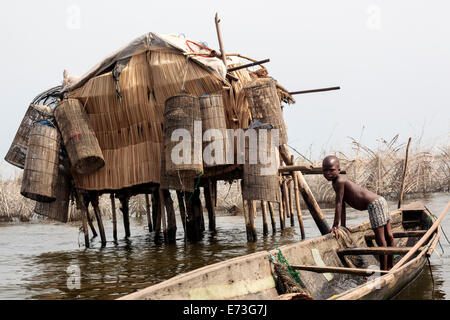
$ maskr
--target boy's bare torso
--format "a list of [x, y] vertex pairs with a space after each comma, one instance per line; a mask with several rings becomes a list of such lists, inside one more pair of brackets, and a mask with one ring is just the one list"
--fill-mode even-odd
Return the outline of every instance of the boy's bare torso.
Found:
[[368, 204], [372, 202], [380, 196], [368, 190], [363, 188], [351, 181], [342, 176], [338, 176], [332, 183], [332, 186], [337, 194], [340, 188], [344, 188], [343, 201], [347, 204], [355, 209], [360, 210], [367, 210]]

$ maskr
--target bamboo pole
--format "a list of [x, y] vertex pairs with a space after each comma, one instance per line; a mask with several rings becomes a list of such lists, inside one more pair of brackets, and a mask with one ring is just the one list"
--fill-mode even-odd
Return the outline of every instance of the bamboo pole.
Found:
[[152, 220], [150, 206], [150, 202], [148, 193], [146, 193], [145, 196], [146, 205], [146, 209], [148, 224], [148, 228], [149, 232], [152, 232], [153, 230]]
[[268, 206], [271, 220], [272, 230], [273, 234], [277, 233], [276, 232], [276, 221], [275, 219], [273, 206], [271, 202], [269, 200], [268, 202]]
[[411, 136], [408, 140], [408, 141], [406, 149], [405, 162], [402, 179], [401, 187], [399, 195], [398, 206], [398, 208], [400, 208], [402, 203], [403, 197], [405, 180], [407, 172], [408, 158], [409, 148], [411, 141]]
[[117, 241], [117, 223], [116, 210], [114, 193], [111, 193], [110, 195], [111, 203], [112, 215], [113, 233], [113, 237], [114, 241]]
[[288, 189], [289, 201], [290, 219], [291, 225], [293, 228], [294, 224], [294, 212], [293, 195], [293, 180], [290, 180], [288, 183]]
[[99, 207], [98, 194], [94, 195], [91, 202], [93, 207], [95, 216], [96, 216], [97, 222], [99, 229], [101, 240], [101, 246], [104, 247], [106, 246], [106, 237], [102, 220], [101, 214], [99, 208]]
[[415, 254], [428, 239], [440, 225], [440, 223], [443, 219], [447, 213], [450, 207], [450, 202], [448, 202], [446, 206], [439, 216], [425, 234], [398, 263], [394, 265], [392, 269], [390, 271], [391, 273], [398, 269], [404, 264], [411, 258], [413, 254]]
[[221, 57], [225, 67], [226, 69], [227, 67], [226, 55], [225, 51], [222, 38], [222, 35], [219, 23], [220, 23], [220, 20], [218, 16], [218, 13], [216, 13], [215, 18], [215, 22], [219, 46], [221, 53]]
[[289, 200], [287, 184], [286, 180], [283, 180], [282, 185], [282, 193], [283, 201], [284, 205], [285, 215], [286, 218], [290, 218], [291, 214], [290, 213]]
[[336, 87], [330, 87], [326, 88], [314, 89], [298, 91], [289, 92], [290, 95], [302, 94], [311, 93], [321, 92], [334, 90], [338, 90], [341, 88], [338, 86]]
[[326, 266], [326, 267], [306, 265], [291, 265], [292, 268], [296, 270], [302, 270], [314, 272], [319, 273], [340, 273], [358, 275], [366, 276], [369, 275], [376, 273], [385, 274], [389, 271], [370, 269], [351, 268], [341, 267], [330, 267]]
[[262, 218], [263, 220], [263, 235], [266, 236], [268, 235], [268, 230], [267, 213], [267, 204], [265, 201], [261, 201]]
[[[300, 204], [300, 197], [299, 190], [298, 177], [296, 173], [292, 172], [294, 187], [294, 191], [296, 207], [297, 215], [302, 240], [303, 239], [305, 239], [305, 233], [304, 226], [301, 209]], [[293, 161], [293, 156], [291, 158]]]
[[[314, 197], [301, 172], [296, 171], [295, 174], [297, 177], [298, 182], [300, 191], [303, 198], [316, 224], [322, 235], [330, 233], [330, 228], [317, 202]], [[287, 146], [284, 144], [279, 147], [280, 154], [283, 159], [287, 164], [291, 164], [291, 155], [289, 151]]]

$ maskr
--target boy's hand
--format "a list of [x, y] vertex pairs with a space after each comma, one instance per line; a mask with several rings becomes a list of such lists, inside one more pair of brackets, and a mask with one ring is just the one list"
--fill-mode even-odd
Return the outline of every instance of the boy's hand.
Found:
[[333, 235], [337, 238], [335, 239], [339, 239], [339, 235], [338, 228], [339, 227], [333, 226], [330, 233], [335, 234]]

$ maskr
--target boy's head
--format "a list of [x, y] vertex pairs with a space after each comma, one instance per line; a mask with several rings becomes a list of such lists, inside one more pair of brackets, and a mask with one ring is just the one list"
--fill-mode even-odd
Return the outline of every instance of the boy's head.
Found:
[[338, 177], [339, 175], [340, 170], [340, 166], [339, 161], [337, 157], [332, 155], [328, 155], [330, 156], [325, 157], [322, 164], [322, 168], [324, 177], [329, 181], [331, 181]]

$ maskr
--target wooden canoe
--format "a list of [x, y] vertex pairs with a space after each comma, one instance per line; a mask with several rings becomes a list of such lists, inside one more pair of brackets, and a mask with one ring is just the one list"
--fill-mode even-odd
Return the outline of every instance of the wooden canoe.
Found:
[[[377, 248], [373, 238], [373, 232], [370, 227], [370, 223], [366, 222], [352, 228], [352, 233], [343, 233], [339, 240], [330, 234], [309, 240], [283, 246], [279, 248], [290, 264], [298, 269], [303, 287], [314, 299], [388, 299], [393, 297], [414, 280], [423, 269], [427, 256], [431, 255], [440, 237], [440, 227], [435, 231], [411, 259], [393, 272], [374, 273], [379, 267], [378, 256], [380, 252], [394, 254], [396, 264], [418, 241], [435, 220], [430, 211], [420, 203], [416, 202], [391, 212], [392, 231], [395, 237], [395, 248]], [[269, 255], [277, 256], [278, 250], [260, 252], [231, 259], [200, 268], [119, 298], [124, 300], [137, 299], [188, 299], [216, 300], [225, 299], [295, 299], [295, 294], [285, 294], [277, 292], [274, 267]]]

